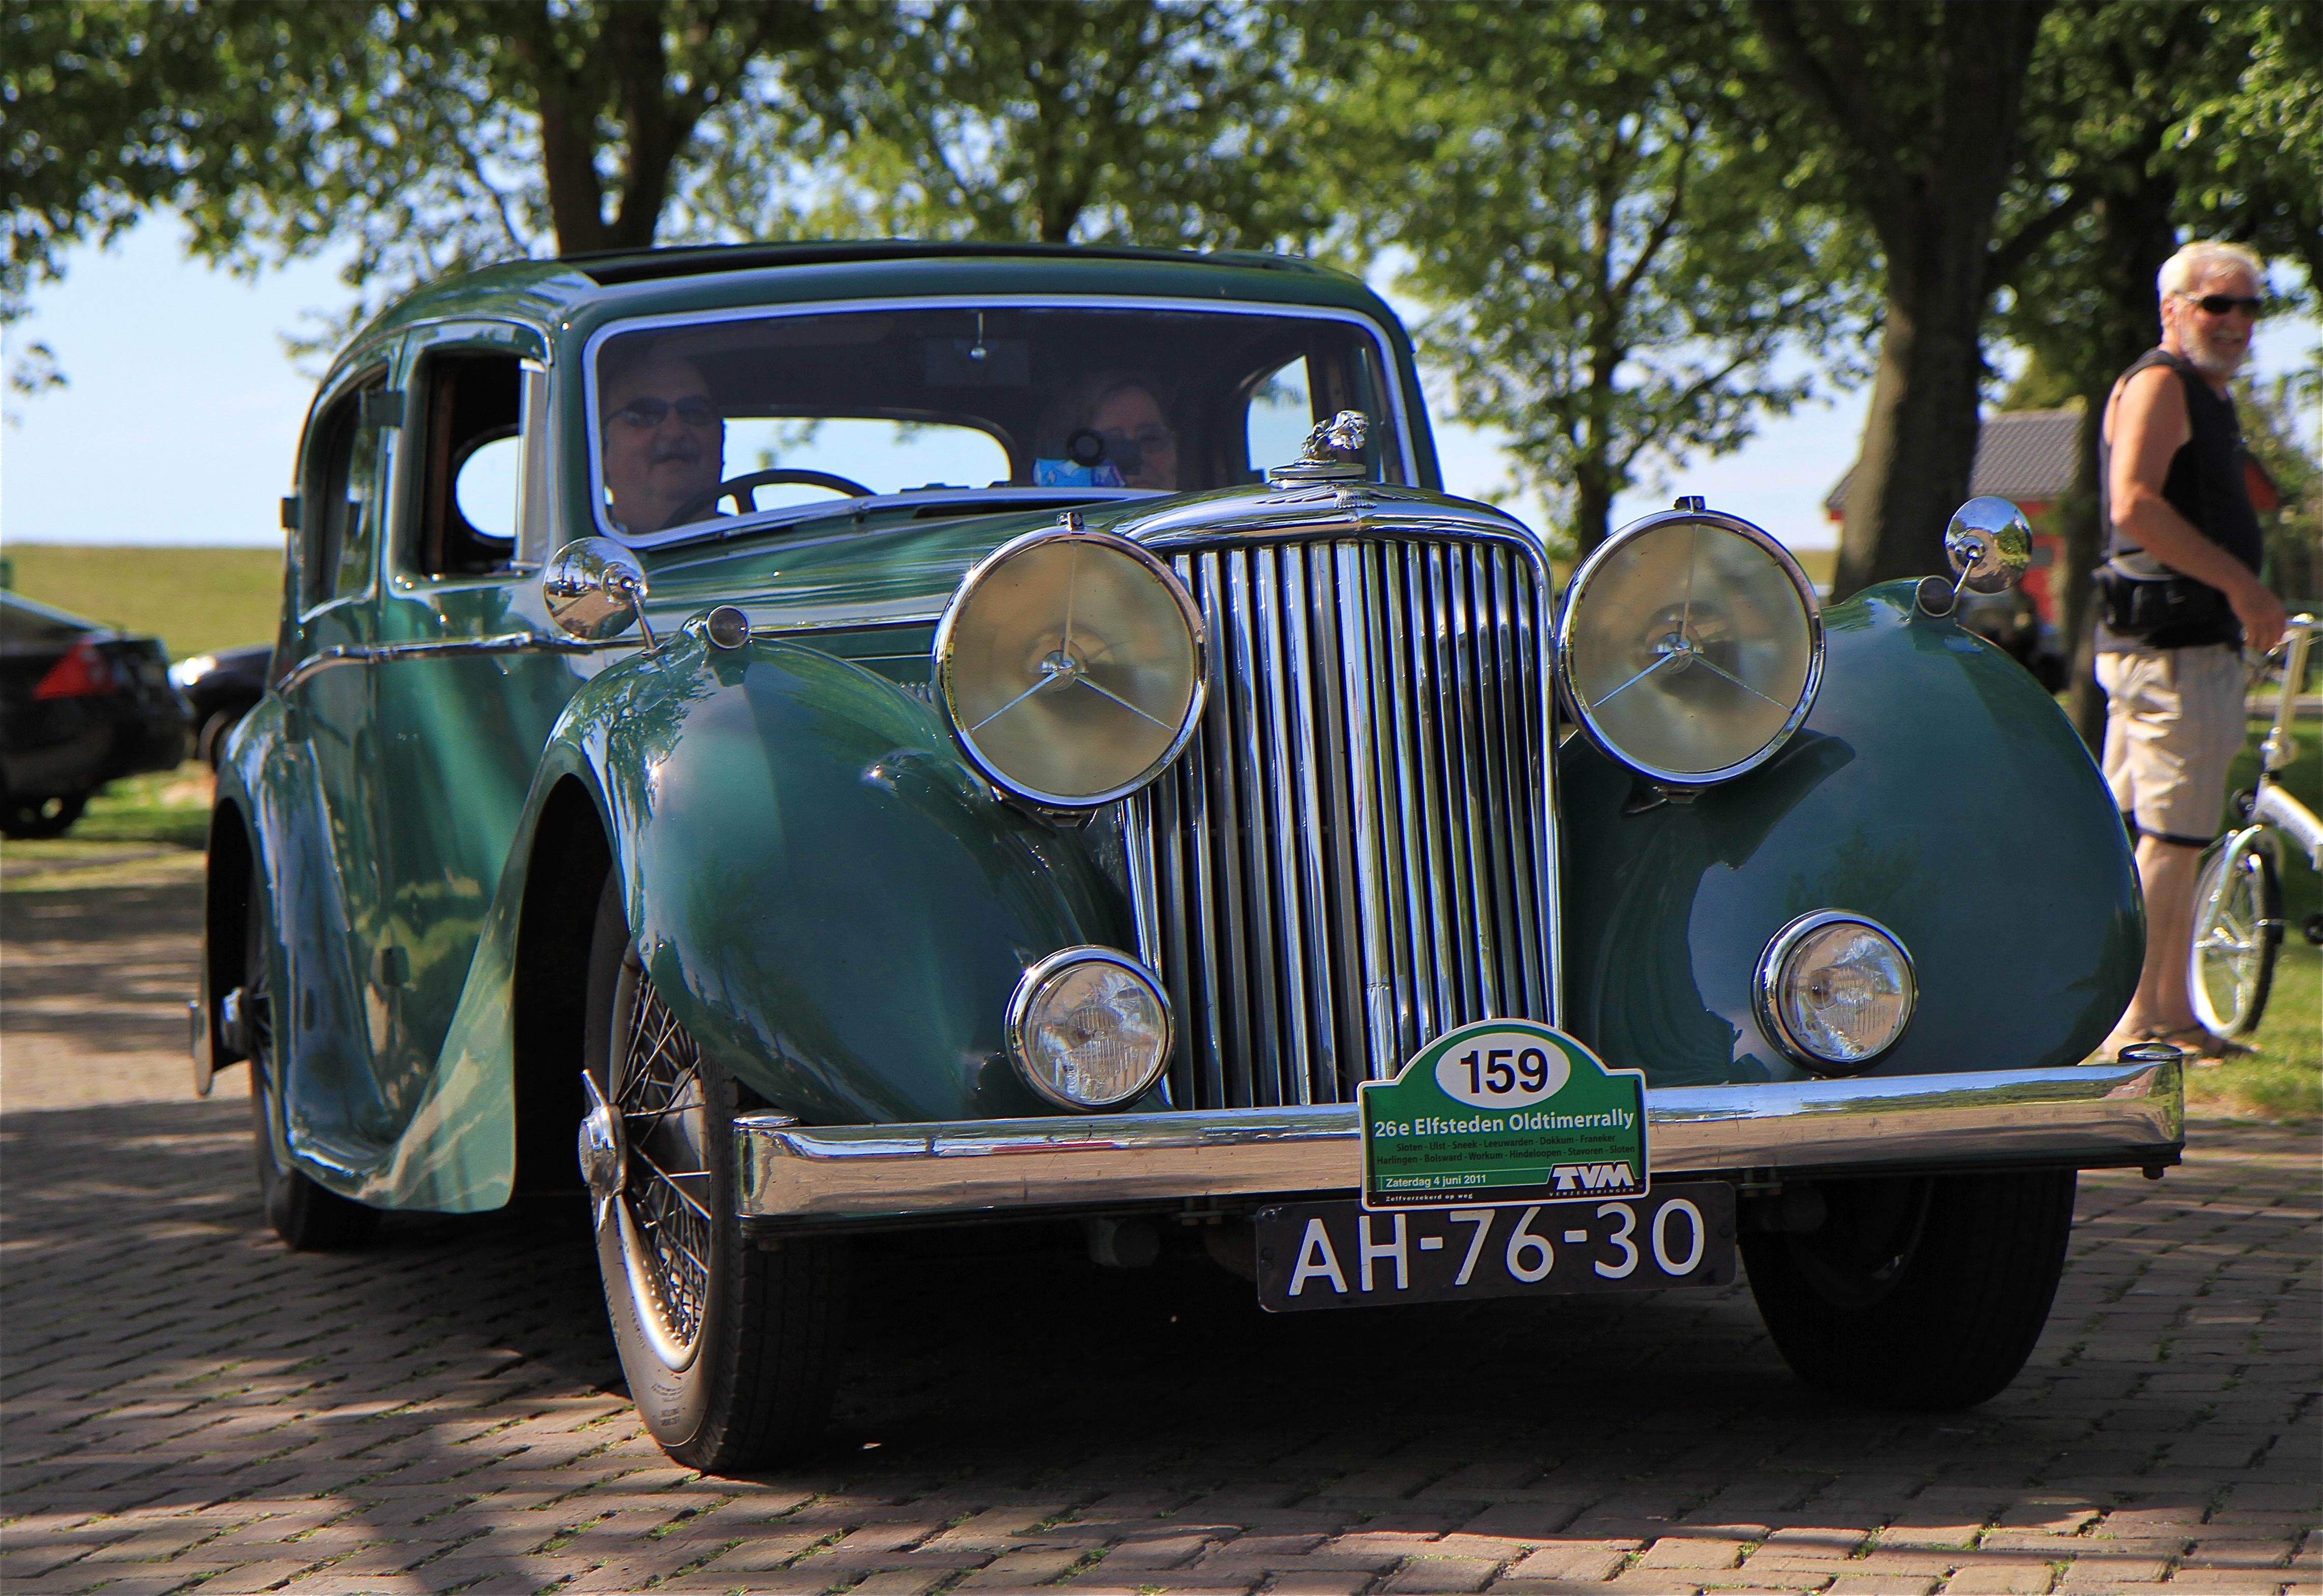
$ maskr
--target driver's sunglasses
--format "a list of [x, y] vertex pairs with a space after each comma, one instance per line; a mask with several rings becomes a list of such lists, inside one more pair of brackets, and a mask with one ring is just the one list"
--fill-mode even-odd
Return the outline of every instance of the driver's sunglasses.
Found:
[[1134, 432], [1105, 431], [1099, 435], [1113, 451], [1125, 443], [1141, 454], [1170, 451], [1175, 448], [1177, 441], [1175, 434], [1167, 428], [1148, 427]]
[[640, 429], [656, 427], [675, 410], [681, 423], [695, 427], [709, 427], [719, 424], [721, 417], [710, 400], [697, 396], [688, 396], [673, 401], [653, 396], [642, 396], [632, 399], [614, 413], [614, 418]]
[[2265, 301], [2259, 296], [2247, 297], [2216, 294], [2198, 296], [2181, 293], [2181, 297], [2189, 300], [2208, 315], [2219, 317], [2239, 308], [2254, 320], [2265, 314]]

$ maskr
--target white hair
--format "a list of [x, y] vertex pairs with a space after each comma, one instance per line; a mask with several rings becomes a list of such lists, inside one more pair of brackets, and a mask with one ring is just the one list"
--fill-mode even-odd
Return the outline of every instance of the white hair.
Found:
[[2259, 255], [2243, 245], [2218, 240], [2206, 240], [2186, 243], [2163, 263], [2157, 276], [2158, 291], [2162, 297], [2186, 293], [2214, 269], [2245, 270], [2263, 285], [2265, 270]]

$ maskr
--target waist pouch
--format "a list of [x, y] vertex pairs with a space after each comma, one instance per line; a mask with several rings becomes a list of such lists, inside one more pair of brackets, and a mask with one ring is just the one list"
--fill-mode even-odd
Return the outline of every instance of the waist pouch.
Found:
[[2103, 621], [2108, 630], [2120, 637], [2136, 638], [2186, 628], [2206, 626], [2231, 619], [2232, 611], [2223, 593], [2211, 586], [2176, 573], [2146, 576], [2123, 569], [2116, 561], [2108, 560], [2095, 570]]

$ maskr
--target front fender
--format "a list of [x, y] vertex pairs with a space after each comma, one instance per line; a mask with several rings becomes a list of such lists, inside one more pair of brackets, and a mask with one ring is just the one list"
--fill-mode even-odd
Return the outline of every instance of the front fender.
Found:
[[1020, 1081], [1004, 1050], [1005, 1004], [1024, 967], [1056, 949], [1084, 942], [1134, 948], [1127, 906], [1078, 838], [1002, 803], [961, 763], [935, 710], [883, 676], [803, 644], [758, 640], [733, 651], [711, 648], [696, 629], [601, 674], [571, 704], [557, 737], [589, 765], [604, 807], [631, 927], [656, 988], [702, 1048], [779, 1110], [818, 1124], [918, 1122], [1052, 1113]]
[[1862, 913], [1895, 931], [1914, 959], [1920, 1005], [1903, 1040], [1867, 1074], [1904, 1075], [2077, 1064], [2101, 1041], [2133, 994], [2144, 950], [2142, 903], [2127, 839], [2102, 779], [2069, 721], [2023, 667], [1951, 619], [1918, 611], [1910, 582], [1883, 584], [1825, 612], [1828, 654], [1821, 693], [1804, 728], [1774, 762], [1692, 801], [1623, 812], [1651, 794], [1578, 736], [1558, 756], [1563, 812], [1565, 992], [1568, 1023], [1613, 1066], [1641, 1068], [1656, 1087], [1794, 1078], [1804, 1074], [1764, 1033], [1752, 989], [1755, 968], [1770, 939], [1796, 915], [1828, 907]]

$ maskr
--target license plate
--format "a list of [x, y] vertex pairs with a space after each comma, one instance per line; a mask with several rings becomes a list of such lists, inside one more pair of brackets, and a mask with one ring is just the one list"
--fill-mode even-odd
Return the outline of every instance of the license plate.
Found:
[[1734, 1199], [1731, 1185], [1714, 1181], [1655, 1187], [1644, 1197], [1614, 1201], [1496, 1206], [1440, 1206], [1368, 1214], [1353, 1199], [1283, 1206], [1260, 1211], [1254, 1220], [1260, 1306], [1272, 1312], [1492, 1298], [1724, 1285], [1735, 1276]]

